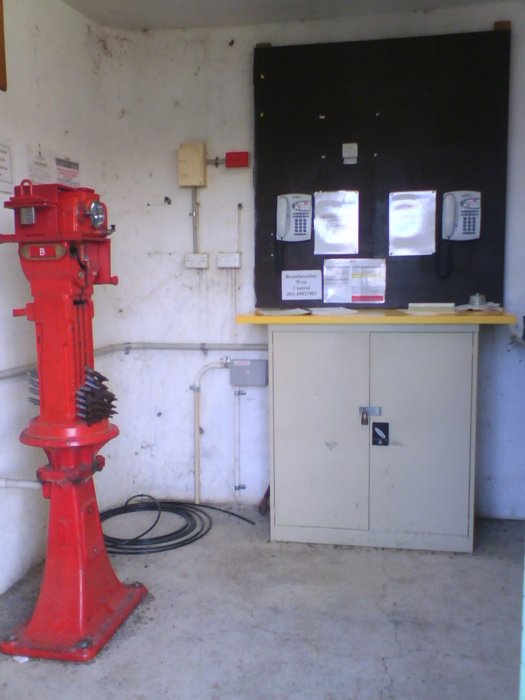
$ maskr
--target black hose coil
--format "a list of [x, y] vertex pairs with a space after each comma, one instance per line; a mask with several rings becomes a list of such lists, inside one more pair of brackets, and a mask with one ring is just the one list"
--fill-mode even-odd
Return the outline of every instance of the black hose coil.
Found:
[[[151, 496], [139, 494], [129, 498], [124, 505], [106, 510], [100, 513], [101, 522], [117, 516], [134, 512], [152, 511], [156, 513], [156, 517], [152, 525], [135, 537], [127, 539], [114, 537], [104, 534], [104, 540], [107, 552], [111, 554], [143, 554], [156, 553], [171, 550], [194, 542], [205, 536], [212, 529], [212, 520], [206, 510], [210, 509], [231, 515], [254, 525], [254, 522], [236, 513], [217, 507], [213, 506], [168, 500], [158, 500]], [[159, 521], [163, 513], [169, 513], [179, 516], [183, 521], [181, 526], [163, 535], [146, 538], [145, 536], [151, 532]]]

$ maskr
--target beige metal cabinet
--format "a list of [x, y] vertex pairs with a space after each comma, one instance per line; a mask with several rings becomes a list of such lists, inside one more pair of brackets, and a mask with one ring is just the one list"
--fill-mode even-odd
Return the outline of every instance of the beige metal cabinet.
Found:
[[[271, 536], [274, 540], [464, 551], [472, 551], [473, 529], [474, 441], [478, 327], [468, 326], [305, 326], [270, 326], [272, 498]], [[377, 422], [382, 436], [387, 423], [388, 444], [372, 444]]]

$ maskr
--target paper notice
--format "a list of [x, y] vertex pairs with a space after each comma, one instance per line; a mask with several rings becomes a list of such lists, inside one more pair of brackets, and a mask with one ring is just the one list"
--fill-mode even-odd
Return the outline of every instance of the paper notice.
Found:
[[335, 191], [333, 192], [315, 192], [314, 197], [314, 233], [315, 239], [314, 254], [357, 254], [359, 243], [359, 193], [355, 191]]
[[7, 192], [11, 192], [13, 183], [13, 181], [11, 151], [11, 147], [4, 142], [0, 142], [0, 191]]
[[413, 191], [411, 192], [392, 192], [389, 196], [389, 255], [393, 256], [412, 255], [430, 255], [435, 252], [436, 208], [436, 191]]
[[79, 185], [79, 173], [80, 167], [78, 159], [74, 159], [57, 154], [48, 149], [39, 147], [27, 146], [27, 154], [29, 178], [33, 183], [60, 183], [75, 187]]
[[380, 304], [385, 302], [386, 278], [386, 264], [384, 259], [347, 259], [338, 258], [324, 260], [324, 281], [323, 300], [327, 303], [353, 303]]
[[282, 281], [282, 300], [322, 299], [322, 276], [320, 270], [300, 270], [296, 271], [282, 271], [281, 275]]

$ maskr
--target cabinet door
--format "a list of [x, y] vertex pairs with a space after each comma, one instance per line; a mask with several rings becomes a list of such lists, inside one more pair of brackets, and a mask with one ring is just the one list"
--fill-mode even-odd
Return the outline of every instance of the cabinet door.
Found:
[[376, 420], [389, 424], [390, 445], [370, 447], [370, 530], [380, 532], [464, 535], [469, 534], [469, 521], [472, 422], [474, 333], [469, 332], [441, 332], [371, 333], [371, 403], [382, 406], [382, 416]]
[[273, 475], [274, 523], [280, 525], [359, 529], [368, 529], [368, 493], [369, 427], [361, 425], [358, 407], [368, 405], [369, 381], [369, 333], [330, 330], [304, 332], [273, 330], [272, 384]]

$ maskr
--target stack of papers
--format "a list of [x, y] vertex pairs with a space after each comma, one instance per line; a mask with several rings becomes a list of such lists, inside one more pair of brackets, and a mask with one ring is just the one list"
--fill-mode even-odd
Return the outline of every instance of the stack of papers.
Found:
[[343, 307], [320, 307], [308, 309], [314, 315], [341, 315], [354, 314], [358, 313], [357, 310], [347, 308]]
[[255, 310], [255, 315], [268, 316], [286, 316], [307, 315], [311, 314], [311, 310], [307, 309], [299, 308], [282, 309], [278, 308], [259, 308]]
[[431, 314], [438, 314], [455, 313], [456, 308], [453, 302], [444, 302], [440, 303], [409, 303], [408, 306], [407, 313], [414, 314], [420, 314], [424, 315]]
[[456, 308], [457, 311], [464, 311], [468, 310], [475, 311], [485, 311], [489, 310], [496, 311], [502, 311], [501, 304], [493, 302], [488, 302], [484, 304], [478, 304], [474, 305], [470, 304], [458, 305]]

